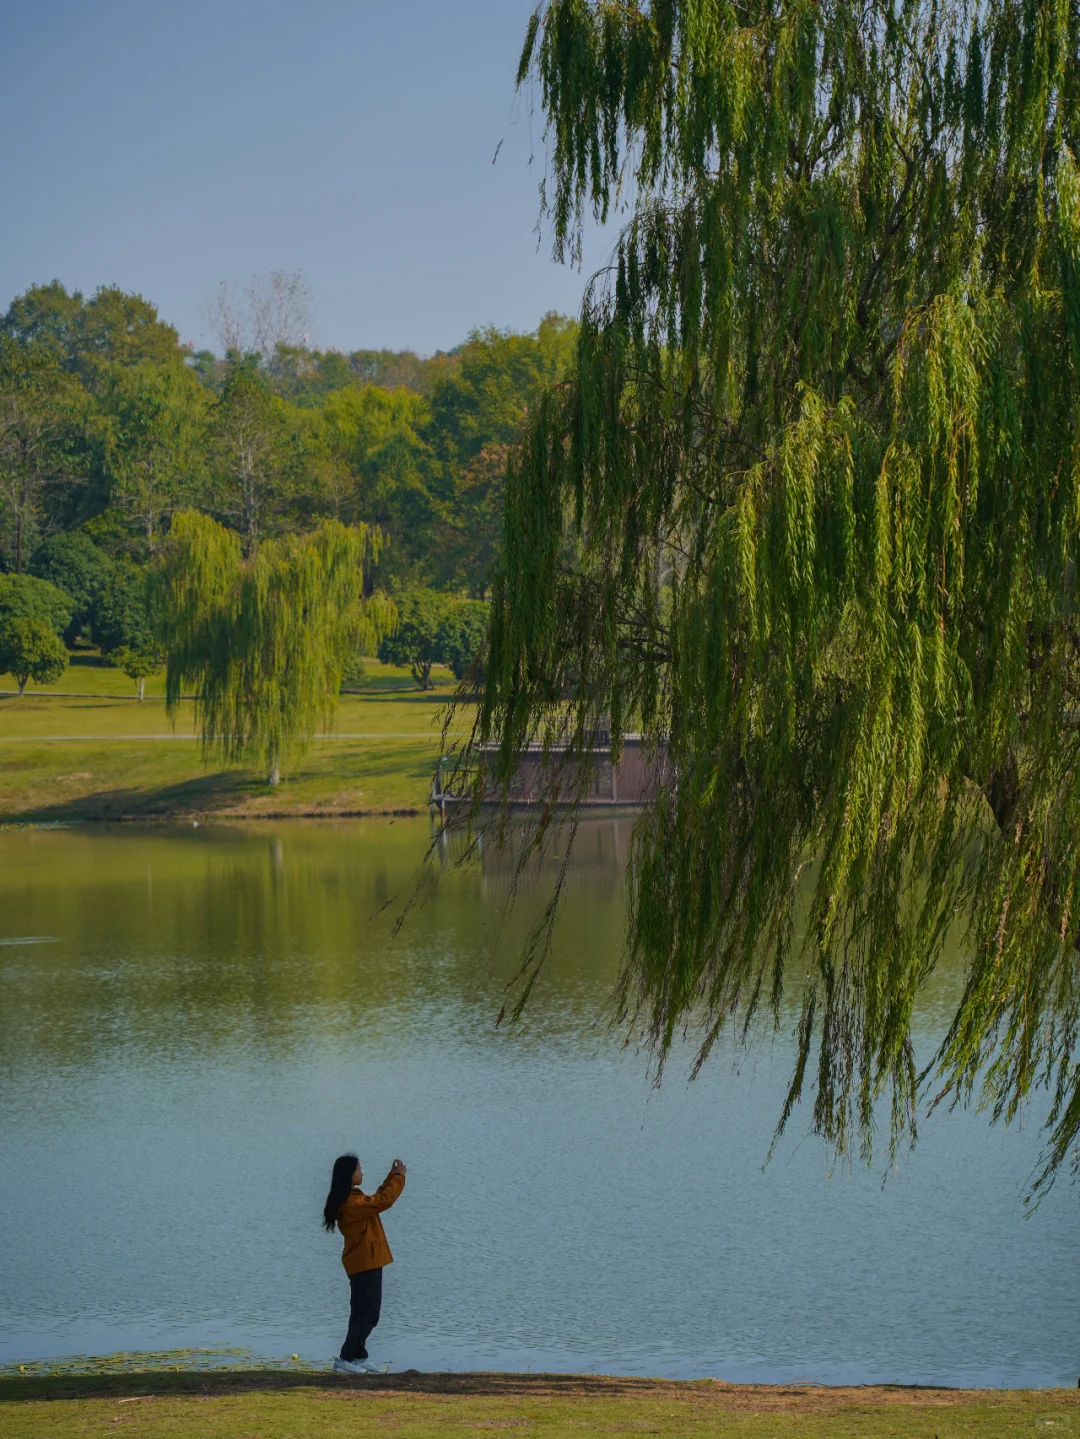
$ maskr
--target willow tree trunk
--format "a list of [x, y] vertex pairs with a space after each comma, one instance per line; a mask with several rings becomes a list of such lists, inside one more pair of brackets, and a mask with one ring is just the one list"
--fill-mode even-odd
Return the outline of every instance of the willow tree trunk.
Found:
[[267, 782], [269, 786], [275, 787], [279, 784], [280, 772], [279, 758], [276, 754], [273, 758], [271, 769]]

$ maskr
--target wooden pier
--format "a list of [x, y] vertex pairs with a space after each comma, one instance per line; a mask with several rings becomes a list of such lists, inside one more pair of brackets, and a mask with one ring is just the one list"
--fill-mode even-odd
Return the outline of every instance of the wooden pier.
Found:
[[[575, 765], [567, 771], [566, 805], [592, 808], [639, 808], [654, 796], [662, 754], [650, 753], [639, 735], [625, 736], [619, 763], [612, 762], [610, 738], [601, 734], [592, 748], [591, 780], [587, 792], [581, 796], [576, 789], [577, 771]], [[562, 750], [547, 750], [538, 744], [522, 752], [507, 798], [511, 805], [534, 806], [552, 801], [552, 786]], [[449, 807], [470, 801], [471, 796], [453, 785], [450, 763], [441, 756], [432, 781], [430, 804], [444, 815]], [[492, 784], [484, 796], [483, 804], [501, 804], [504, 798], [500, 788]]]

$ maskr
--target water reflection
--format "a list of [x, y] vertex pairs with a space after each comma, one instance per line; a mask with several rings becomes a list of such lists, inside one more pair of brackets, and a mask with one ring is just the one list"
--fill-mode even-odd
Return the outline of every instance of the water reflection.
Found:
[[[659, 1095], [649, 1089], [643, 1058], [607, 1028], [607, 1002], [618, 967], [628, 821], [595, 818], [581, 827], [552, 962], [519, 1029], [493, 1026], [534, 897], [512, 915], [498, 951], [490, 949], [512, 861], [488, 850], [463, 867], [448, 837], [437, 884], [424, 886], [400, 936], [391, 927], [431, 836], [426, 821], [0, 833], [0, 1074], [0, 1214], [0, 1355], [15, 1356], [177, 1343], [245, 1342], [266, 1351], [325, 1354], [340, 1337], [341, 1283], [335, 1246], [314, 1227], [329, 1154], [357, 1143], [372, 1174], [400, 1150], [411, 1164], [407, 1200], [395, 1211], [383, 1350], [400, 1365], [592, 1368], [747, 1378], [795, 1377], [960, 1382], [1075, 1382], [1080, 1225], [1074, 1193], [1062, 1185], [1033, 1222], [1023, 1222], [1018, 1197], [1037, 1155], [1036, 1133], [995, 1134], [975, 1115], [934, 1116], [915, 1155], [881, 1188], [881, 1170], [830, 1173], [827, 1157], [798, 1123], [769, 1168], [761, 1168], [791, 1062], [790, 1023], [744, 1056], [720, 1057], [688, 1088], [675, 1065]], [[948, 955], [917, 1017], [921, 1047], [932, 1046], [962, 980], [958, 956]], [[59, 1246], [76, 1203], [77, 1242]]]
[[[442, 835], [422, 822], [293, 824], [276, 833], [259, 826], [137, 831], [129, 828], [18, 832], [0, 836], [0, 915], [25, 937], [6, 937], [4, 968], [7, 1020], [0, 1034], [0, 1060], [15, 1070], [34, 1062], [86, 1063], [119, 1044], [212, 1051], [256, 1037], [284, 1050], [312, 1030], [354, 1030], [388, 1007], [416, 1016], [435, 1007], [445, 1030], [488, 1028], [500, 1009], [526, 931], [563, 862], [562, 844], [552, 846], [507, 917], [504, 911], [517, 861], [513, 834], [508, 852], [468, 846], [461, 835]], [[632, 821], [624, 818], [585, 820], [577, 836], [556, 943], [536, 998], [514, 1040], [524, 1046], [606, 1021], [620, 956], [623, 918], [621, 881]], [[918, 1010], [917, 1027], [924, 1036], [938, 1033], [960, 991], [963, 970], [957, 954], [948, 951]], [[420, 861], [434, 836], [434, 877], [415, 892]], [[798, 986], [788, 998], [783, 1023], [795, 1024]], [[394, 922], [411, 898], [413, 906], [400, 935], [393, 936]]]

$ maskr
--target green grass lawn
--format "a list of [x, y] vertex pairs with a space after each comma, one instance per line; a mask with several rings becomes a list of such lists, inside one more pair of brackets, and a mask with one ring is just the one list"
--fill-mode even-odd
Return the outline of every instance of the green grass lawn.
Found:
[[54, 1439], [121, 1431], [163, 1439], [194, 1435], [202, 1439], [288, 1439], [294, 1436], [373, 1436], [392, 1429], [404, 1439], [445, 1439], [501, 1429], [550, 1437], [592, 1433], [722, 1436], [726, 1439], [977, 1439], [1011, 1439], [1024, 1434], [1080, 1435], [1080, 1395], [1075, 1391], [962, 1391], [891, 1388], [842, 1389], [730, 1386], [710, 1381], [671, 1383], [644, 1379], [500, 1374], [424, 1375], [415, 1373], [364, 1379], [255, 1371], [225, 1374], [135, 1374], [109, 1379], [94, 1377], [0, 1379], [0, 1434], [9, 1439]]
[[[162, 677], [150, 679], [145, 700], [138, 703], [131, 680], [92, 656], [78, 657], [54, 688], [28, 688], [22, 699], [10, 694], [0, 697], [0, 822], [44, 822], [102, 819], [184, 819], [200, 817], [401, 812], [424, 809], [439, 751], [441, 710], [454, 687], [449, 671], [435, 672], [436, 689], [421, 693], [407, 672], [368, 660], [363, 685], [341, 697], [334, 733], [319, 737], [305, 756], [283, 771], [283, 782], [273, 791], [264, 784], [265, 776], [250, 768], [204, 764], [194, 731], [193, 705], [184, 703], [173, 725], [165, 712]], [[14, 687], [11, 678], [0, 676], [0, 691]]]

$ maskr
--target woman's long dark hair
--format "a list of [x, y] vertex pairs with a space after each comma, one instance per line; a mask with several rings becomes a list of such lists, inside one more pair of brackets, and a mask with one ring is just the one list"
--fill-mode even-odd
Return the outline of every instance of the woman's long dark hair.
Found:
[[323, 1213], [323, 1228], [330, 1233], [335, 1229], [341, 1209], [353, 1186], [353, 1180], [358, 1163], [358, 1157], [354, 1154], [345, 1154], [336, 1159], [333, 1166], [331, 1184]]

